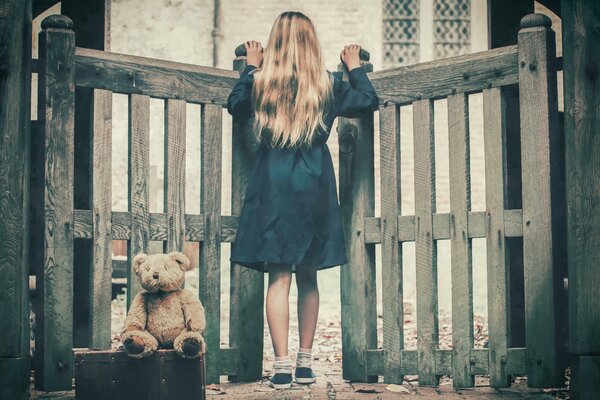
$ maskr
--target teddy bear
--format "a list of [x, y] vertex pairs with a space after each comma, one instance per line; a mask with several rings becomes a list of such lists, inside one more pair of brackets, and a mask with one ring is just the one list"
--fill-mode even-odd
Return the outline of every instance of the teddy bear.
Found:
[[174, 251], [167, 254], [157, 254], [149, 255], [142, 253], [136, 255], [132, 261], [132, 268], [139, 278], [143, 289], [132, 300], [121, 334], [123, 346], [128, 355], [135, 358], [142, 358], [150, 356], [159, 348], [174, 348], [177, 354], [185, 358], [193, 359], [198, 357], [206, 351], [205, 341], [202, 335], [206, 327], [205, 311], [201, 302], [191, 290], [181, 288], [184, 281], [185, 272], [192, 268], [189, 260], [183, 253]]

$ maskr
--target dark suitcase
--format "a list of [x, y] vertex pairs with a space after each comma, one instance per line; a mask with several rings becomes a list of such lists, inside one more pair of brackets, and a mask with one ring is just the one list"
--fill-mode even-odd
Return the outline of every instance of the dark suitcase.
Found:
[[146, 359], [137, 359], [130, 357], [122, 350], [104, 350], [75, 349], [75, 392], [77, 400], [98, 400], [102, 399], [119, 400], [205, 400], [206, 396], [205, 379], [205, 361], [204, 356], [191, 360], [182, 358], [173, 350], [162, 349]]

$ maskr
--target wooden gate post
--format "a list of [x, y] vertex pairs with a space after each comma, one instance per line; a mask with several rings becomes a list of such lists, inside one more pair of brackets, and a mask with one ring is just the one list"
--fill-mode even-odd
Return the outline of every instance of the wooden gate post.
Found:
[[29, 164], [31, 55], [31, 2], [18, 0], [2, 1], [0, 16], [0, 108], [0, 225], [0, 269], [2, 273], [0, 284], [0, 317], [2, 329], [0, 331], [0, 398], [20, 400], [29, 399], [30, 360], [29, 355], [29, 301], [28, 278], [29, 266], [28, 251], [29, 221], [28, 208], [29, 196], [28, 183], [30, 175]]
[[564, 385], [564, 372], [561, 367], [561, 348], [557, 314], [558, 308], [564, 305], [561, 270], [557, 256], [564, 241], [564, 233], [561, 227], [557, 199], [560, 195], [558, 163], [560, 150], [557, 145], [559, 137], [555, 59], [555, 40], [550, 18], [541, 14], [529, 14], [522, 19], [518, 39], [519, 82], [522, 156], [523, 212], [523, 232], [527, 365], [528, 383], [530, 387], [556, 387]]
[[[374, 216], [374, 131], [373, 112], [359, 119], [339, 118], [338, 123], [339, 145], [339, 197], [345, 236], [346, 247], [348, 254], [348, 264], [341, 266], [340, 274], [343, 369], [343, 378], [347, 380], [366, 382], [377, 382], [378, 375], [368, 375], [367, 364], [367, 351], [377, 347], [376, 320], [377, 316], [375, 258], [375, 244], [366, 242], [365, 218]], [[373, 69], [371, 62], [361, 60], [362, 68], [371, 73]], [[341, 62], [337, 69], [343, 72], [343, 79], [348, 80], [347, 70]]]
[[572, 399], [600, 399], [600, 299], [598, 291], [600, 287], [600, 270], [598, 266], [600, 251], [598, 244], [600, 236], [600, 215], [596, 206], [600, 201], [599, 173], [600, 169], [600, 136], [598, 132], [600, 97], [600, 24], [600, 2], [592, 0], [562, 0], [564, 66], [565, 131], [567, 196], [568, 202], [568, 250], [569, 300], [569, 351], [571, 358], [572, 377], [570, 386]]
[[[230, 347], [238, 348], [237, 375], [229, 375], [229, 380], [240, 381], [251, 381], [261, 379], [262, 371], [264, 328], [264, 273], [259, 271], [244, 267], [232, 262], [230, 276], [230, 330], [229, 341]], [[253, 132], [251, 120], [242, 121], [233, 117], [232, 136], [232, 192], [231, 196], [232, 206], [231, 213], [239, 216], [243, 204], [250, 171], [255, 159], [255, 153], [257, 142]], [[246, 67], [246, 56], [236, 49], [236, 57], [233, 62], [233, 69], [240, 72]]]
[[43, 193], [32, 197], [32, 201], [39, 201], [38, 205], [43, 212], [43, 219], [35, 222], [35, 228], [40, 230], [43, 241], [34, 250], [40, 252], [43, 265], [37, 277], [36, 328], [36, 355], [35, 359], [36, 373], [36, 388], [47, 391], [58, 390], [71, 390], [74, 360], [73, 353], [73, 172], [75, 67], [75, 36], [71, 19], [60, 15], [52, 15], [42, 21], [42, 30], [39, 36], [39, 96], [38, 115], [44, 147], [43, 168], [45, 179]]

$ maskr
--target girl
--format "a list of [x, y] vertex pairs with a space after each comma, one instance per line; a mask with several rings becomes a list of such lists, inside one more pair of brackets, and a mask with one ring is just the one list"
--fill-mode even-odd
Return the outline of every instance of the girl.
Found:
[[264, 54], [260, 42], [246, 41], [247, 64], [227, 100], [228, 113], [239, 119], [254, 117], [254, 128], [259, 144], [254, 165], [248, 182], [235, 241], [232, 245], [230, 261], [270, 274], [266, 301], [266, 314], [275, 354], [274, 374], [269, 381], [274, 388], [289, 388], [292, 380], [292, 364], [288, 354], [289, 296], [292, 274], [295, 273], [298, 291], [299, 347], [296, 359], [295, 379], [299, 383], [312, 383], [317, 379], [311, 368], [312, 348], [319, 308], [319, 295], [317, 283], [317, 270], [347, 264], [332, 158], [326, 144], [335, 116], [355, 117], [378, 108], [379, 99], [359, 60], [359, 45], [345, 46], [340, 56], [348, 71], [349, 83], [341, 80], [341, 72], [332, 73], [326, 70], [315, 28], [309, 18], [302, 13], [288, 11], [279, 15], [274, 22]]

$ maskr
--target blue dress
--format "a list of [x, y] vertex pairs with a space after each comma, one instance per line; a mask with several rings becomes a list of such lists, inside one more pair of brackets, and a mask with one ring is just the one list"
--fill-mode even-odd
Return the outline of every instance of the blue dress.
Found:
[[[332, 124], [336, 116], [356, 118], [365, 112], [372, 112], [378, 109], [379, 99], [363, 67], [358, 67], [349, 72], [349, 83], [342, 80], [342, 72], [328, 72], [333, 82], [333, 105], [323, 114], [327, 129], [318, 128], [318, 134], [312, 147], [300, 146], [284, 149], [270, 147], [266, 142], [259, 144], [254, 165], [250, 174], [241, 211], [235, 240], [232, 244], [230, 261], [266, 273], [266, 262], [293, 265], [292, 271], [303, 266], [317, 266], [319, 270], [348, 263], [332, 159], [327, 143]], [[250, 100], [255, 65], [247, 65], [226, 101], [228, 112], [236, 118], [253, 118], [253, 112]]]

